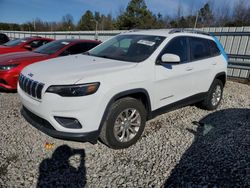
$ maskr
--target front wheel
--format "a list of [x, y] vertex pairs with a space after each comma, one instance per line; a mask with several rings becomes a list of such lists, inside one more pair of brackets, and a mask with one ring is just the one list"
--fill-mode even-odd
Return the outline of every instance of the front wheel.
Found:
[[205, 99], [200, 103], [200, 107], [207, 110], [215, 110], [217, 108], [221, 101], [223, 93], [223, 84], [221, 80], [215, 79], [211, 86]]
[[121, 149], [126, 148], [136, 143], [142, 134], [145, 126], [146, 120], [146, 111], [144, 106], [141, 101], [130, 97], [126, 97], [118, 100], [113, 104], [111, 108], [108, 116], [101, 130], [100, 138], [102, 142], [111, 148], [116, 149]]

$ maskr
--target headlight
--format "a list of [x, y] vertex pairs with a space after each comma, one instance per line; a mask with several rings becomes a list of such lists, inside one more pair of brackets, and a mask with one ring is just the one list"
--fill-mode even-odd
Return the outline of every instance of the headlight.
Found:
[[0, 65], [0, 70], [2, 70], [7, 71], [12, 69], [17, 66], [19, 65], [17, 64], [13, 64], [11, 65]]
[[64, 97], [78, 97], [83, 96], [90, 95], [94, 93], [98, 90], [100, 83], [96, 82], [98, 83], [81, 84], [77, 85], [73, 85], [55, 86], [50, 86], [46, 91], [46, 92], [53, 93], [57, 94]]

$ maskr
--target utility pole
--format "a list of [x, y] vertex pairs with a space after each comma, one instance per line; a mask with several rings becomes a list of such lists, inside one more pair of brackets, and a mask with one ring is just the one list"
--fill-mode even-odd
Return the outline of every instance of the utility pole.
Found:
[[97, 33], [98, 29], [98, 22], [99, 21], [95, 20], [96, 24], [95, 33], [95, 40], [98, 40], [98, 31]]
[[199, 12], [198, 10], [196, 17], [195, 23], [194, 26], [194, 30], [197, 26], [197, 24], [199, 16]]
[[94, 19], [90, 19], [95, 22], [95, 40], [98, 40], [98, 21]]
[[33, 23], [34, 31], [36, 30], [36, 24], [34, 19]]

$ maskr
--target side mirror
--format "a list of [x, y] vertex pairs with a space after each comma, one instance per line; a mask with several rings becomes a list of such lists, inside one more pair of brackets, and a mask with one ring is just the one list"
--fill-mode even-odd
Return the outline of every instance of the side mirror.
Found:
[[24, 48], [28, 50], [32, 51], [32, 47], [29, 45], [25, 45]]
[[175, 64], [180, 63], [180, 57], [178, 55], [166, 53], [167, 54], [163, 54], [161, 58], [162, 63], [166, 63]]

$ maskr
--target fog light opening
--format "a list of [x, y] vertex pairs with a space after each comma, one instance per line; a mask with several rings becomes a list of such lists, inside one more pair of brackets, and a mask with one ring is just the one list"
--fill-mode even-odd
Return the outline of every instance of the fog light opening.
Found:
[[82, 126], [78, 120], [74, 118], [58, 117], [54, 116], [56, 117], [54, 117], [57, 122], [62, 126], [66, 128], [73, 129], [81, 129], [82, 127]]

